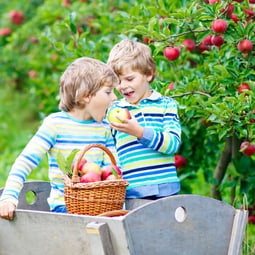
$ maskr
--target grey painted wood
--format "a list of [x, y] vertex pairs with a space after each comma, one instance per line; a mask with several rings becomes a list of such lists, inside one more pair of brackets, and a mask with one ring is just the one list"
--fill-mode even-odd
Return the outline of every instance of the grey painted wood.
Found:
[[179, 195], [154, 201], [138, 200], [128, 200], [125, 207], [131, 211], [124, 216], [111, 218], [107, 217], [60, 214], [48, 212], [25, 210], [18, 209], [12, 222], [0, 218], [0, 255], [28, 255], [32, 254], [43, 255], [51, 255], [55, 254], [68, 255], [153, 255], [157, 254], [164, 255], [240, 255], [248, 215], [247, 211], [237, 209], [220, 201], [207, 197], [191, 195]]
[[[45, 211], [49, 211], [49, 206], [47, 202], [47, 198], [49, 197], [51, 187], [49, 182], [43, 181], [28, 181], [26, 182], [25, 182], [20, 194], [19, 198], [18, 209], [36, 210]], [[28, 192], [33, 192], [35, 196], [35, 201], [31, 204], [29, 204], [26, 199], [26, 196]], [[3, 191], [3, 188], [1, 188], [0, 191], [0, 197]]]
[[93, 255], [99, 255], [103, 254], [108, 255], [115, 255], [115, 254], [110, 236], [109, 229], [108, 225], [106, 223], [92, 222], [87, 224], [86, 229], [86, 230], [88, 234], [89, 241], [91, 244], [95, 244], [97, 245], [92, 245], [91, 248]]
[[[164, 254], [173, 255], [227, 255], [225, 254], [237, 255], [241, 253], [241, 247], [247, 220], [247, 211], [243, 211], [237, 210], [231, 206], [217, 200], [211, 198], [191, 195], [180, 195], [162, 199], [152, 202], [133, 210], [132, 214], [128, 214], [125, 220], [126, 232], [130, 250], [130, 254], [146, 254], [151, 255], [155, 254], [166, 255]], [[184, 211], [184, 222], [177, 221], [182, 220], [182, 216], [176, 217], [176, 209], [178, 208]]]
[[15, 220], [11, 221], [0, 219], [0, 255], [55, 255], [61, 254], [62, 255], [106, 255], [107, 253], [102, 252], [100, 249], [100, 243], [95, 239], [93, 243], [90, 242], [91, 238], [88, 236], [92, 234], [87, 231], [87, 225], [92, 222], [103, 223], [109, 225], [111, 244], [115, 252], [115, 254], [128, 255], [126, 238], [124, 230], [123, 223], [120, 219], [114, 219], [106, 217], [85, 216], [35, 211], [17, 210]]

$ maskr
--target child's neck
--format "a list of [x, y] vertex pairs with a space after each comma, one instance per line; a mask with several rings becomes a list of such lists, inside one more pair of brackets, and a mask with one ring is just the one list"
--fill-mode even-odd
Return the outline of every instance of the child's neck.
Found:
[[91, 118], [91, 116], [87, 114], [84, 110], [85, 109], [77, 109], [75, 108], [71, 110], [72, 111], [67, 112], [72, 118], [80, 120], [90, 120]]

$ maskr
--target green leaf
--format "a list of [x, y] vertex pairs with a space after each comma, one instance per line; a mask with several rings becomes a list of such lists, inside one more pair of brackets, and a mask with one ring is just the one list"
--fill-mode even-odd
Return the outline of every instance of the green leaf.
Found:
[[76, 155], [79, 151], [78, 149], [73, 149], [69, 155], [68, 156], [66, 160], [66, 167], [70, 169], [71, 169], [72, 164]]
[[59, 151], [58, 151], [56, 160], [61, 171], [63, 171], [65, 174], [66, 168], [66, 160], [62, 153]]

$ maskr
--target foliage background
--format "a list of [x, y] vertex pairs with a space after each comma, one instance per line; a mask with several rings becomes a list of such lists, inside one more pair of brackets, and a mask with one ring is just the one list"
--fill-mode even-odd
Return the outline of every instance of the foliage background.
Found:
[[[243, 155], [239, 150], [240, 142], [247, 140], [255, 143], [255, 128], [251, 120], [254, 116], [255, 103], [254, 96], [255, 88], [254, 51], [244, 56], [237, 49], [237, 43], [244, 38], [249, 38], [255, 45], [255, 32], [254, 15], [250, 17], [243, 10], [248, 9], [255, 10], [248, 0], [241, 3], [228, 0], [211, 5], [202, 0], [188, 1], [182, 0], [162, 1], [134, 1], [130, 0], [88, 1], [37, 0], [25, 1], [12, 0], [0, 2], [1, 15], [0, 28], [11, 28], [12, 32], [9, 36], [0, 36], [0, 97], [1, 101], [0, 180], [0, 186], [4, 186], [11, 165], [46, 115], [58, 110], [58, 84], [60, 76], [69, 63], [79, 56], [94, 57], [106, 62], [111, 47], [123, 38], [127, 37], [149, 43], [156, 62], [158, 75], [151, 86], [163, 94], [174, 97], [179, 105], [179, 112], [183, 130], [182, 143], [179, 153], [188, 160], [188, 165], [178, 170], [182, 185], [182, 193], [191, 193], [216, 197], [239, 208], [254, 205], [255, 180], [255, 158]], [[225, 43], [219, 48], [214, 46], [207, 51], [201, 52], [199, 45], [206, 36], [212, 34], [211, 23], [216, 17], [227, 20], [228, 28], [224, 35]], [[165, 46], [180, 46], [180, 57], [175, 61], [169, 61], [163, 56]], [[47, 157], [31, 175], [30, 179], [47, 179]], [[25, 18], [21, 24], [13, 24], [9, 16], [10, 10], [21, 10]], [[231, 2], [235, 7], [234, 13], [240, 18], [236, 24], [222, 9], [226, 8]], [[197, 49], [192, 52], [186, 50], [182, 44], [185, 38], [192, 38], [196, 43]], [[244, 82], [248, 82], [252, 89], [247, 95], [237, 93], [237, 87]], [[247, 241], [249, 251], [254, 252], [254, 245]], [[167, 89], [170, 83], [174, 83], [174, 89]], [[227, 148], [231, 148], [231, 152], [227, 154]]]

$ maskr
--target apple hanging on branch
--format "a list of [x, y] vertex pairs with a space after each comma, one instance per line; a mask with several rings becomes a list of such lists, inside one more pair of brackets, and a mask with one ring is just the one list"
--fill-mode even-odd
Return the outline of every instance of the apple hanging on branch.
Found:
[[164, 56], [169, 60], [173, 61], [179, 58], [180, 54], [180, 49], [177, 47], [166, 47], [164, 50]]
[[240, 148], [240, 153], [241, 151], [244, 155], [251, 156], [255, 154], [255, 145], [249, 142], [249, 141], [245, 141], [241, 143]]
[[180, 154], [176, 154], [174, 157], [175, 163], [176, 168], [180, 168], [184, 167], [187, 163], [187, 159], [181, 155]]

